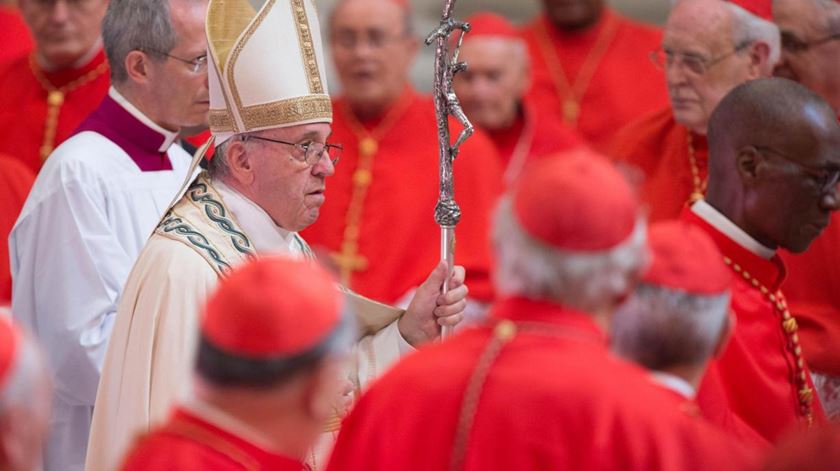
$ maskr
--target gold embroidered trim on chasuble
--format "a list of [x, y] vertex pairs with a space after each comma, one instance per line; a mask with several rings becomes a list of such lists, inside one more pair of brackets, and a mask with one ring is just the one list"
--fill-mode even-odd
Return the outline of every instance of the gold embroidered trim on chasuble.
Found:
[[219, 276], [226, 276], [233, 267], [257, 256], [252, 243], [244, 232], [238, 225], [207, 177], [203, 172], [194, 181], [184, 195], [170, 210], [154, 231], [161, 236], [184, 243], [205, 259]]

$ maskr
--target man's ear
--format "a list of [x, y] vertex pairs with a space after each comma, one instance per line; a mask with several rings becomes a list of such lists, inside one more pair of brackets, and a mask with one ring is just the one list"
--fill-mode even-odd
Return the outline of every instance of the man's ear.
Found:
[[140, 84], [146, 83], [149, 79], [151, 57], [144, 52], [137, 50], [133, 50], [127, 54], [124, 60], [124, 64], [126, 72], [130, 81]]
[[739, 150], [736, 159], [736, 170], [740, 178], [746, 187], [758, 180], [759, 176], [760, 170], [764, 163], [764, 158], [757, 148], [750, 145]]
[[770, 48], [768, 44], [760, 41], [756, 41], [749, 47], [748, 52], [750, 61], [749, 68], [749, 74], [748, 79], [750, 80], [762, 77], [771, 77], [775, 64], [770, 64]]
[[253, 161], [254, 152], [246, 152], [246, 146], [244, 142], [238, 139], [234, 140], [225, 149], [225, 157], [229, 170], [230, 176], [243, 186], [247, 186], [254, 182], [255, 176], [254, 159]]

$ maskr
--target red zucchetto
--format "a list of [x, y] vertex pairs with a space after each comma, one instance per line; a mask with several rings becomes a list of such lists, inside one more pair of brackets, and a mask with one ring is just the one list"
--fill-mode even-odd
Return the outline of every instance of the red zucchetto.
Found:
[[638, 200], [629, 183], [610, 162], [600, 155], [586, 148], [538, 160], [527, 167], [512, 189], [513, 211], [524, 231], [534, 238], [557, 249], [582, 252], [607, 250], [625, 241], [632, 233], [636, 225], [639, 212]]
[[322, 268], [310, 262], [300, 261], [282, 257], [264, 257], [237, 270], [223, 281], [207, 303], [201, 329], [203, 338], [217, 348], [234, 356], [261, 359], [268, 359], [301, 354], [317, 346], [329, 336], [339, 324], [343, 307], [343, 299], [332, 277]]

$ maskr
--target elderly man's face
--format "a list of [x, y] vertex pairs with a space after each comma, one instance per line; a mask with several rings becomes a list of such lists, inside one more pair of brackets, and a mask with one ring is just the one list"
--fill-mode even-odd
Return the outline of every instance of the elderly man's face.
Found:
[[548, 17], [555, 26], [562, 29], [579, 29], [584, 28], [596, 22], [603, 10], [604, 6], [604, 0], [542, 0], [544, 10]]
[[107, 8], [108, 0], [19, 0], [20, 10], [34, 37], [37, 51], [49, 67], [61, 69], [73, 66], [93, 48], [101, 34], [101, 22]]
[[[254, 164], [253, 173], [255, 178], [250, 189], [255, 202], [266, 211], [277, 225], [289, 231], [299, 231], [315, 222], [319, 216], [320, 208], [325, 200], [325, 178], [334, 174], [334, 167], [327, 152], [313, 165], [309, 165], [303, 161], [303, 152], [298, 146], [255, 140], [248, 142], [249, 153], [257, 153], [257, 157], [250, 160]], [[271, 130], [260, 133], [260, 137], [279, 140], [297, 144], [305, 144], [313, 142], [324, 144], [332, 129], [324, 122]]]
[[178, 39], [174, 48], [167, 54], [171, 56], [155, 57], [150, 63], [150, 83], [154, 90], [155, 99], [153, 103], [146, 103], [147, 107], [155, 109], [150, 114], [167, 129], [176, 130], [182, 127], [193, 127], [206, 125], [209, 108], [209, 95], [206, 62], [199, 68], [184, 61], [194, 61], [206, 55], [206, 42], [204, 30], [205, 13], [207, 4], [203, 2], [173, 2], [171, 6], [172, 23]]
[[408, 70], [417, 49], [417, 40], [408, 34], [404, 9], [393, 2], [384, 0], [341, 0], [331, 16], [330, 31], [330, 45], [338, 76], [342, 85], [342, 92], [351, 105], [382, 106], [389, 104], [397, 98], [407, 84]]
[[[776, 75], [798, 81], [822, 96], [836, 108], [840, 103], [840, 54], [840, 35], [834, 39], [830, 39], [833, 33], [840, 33], [830, 30], [824, 10], [816, 6], [814, 0], [775, 0], [773, 10], [774, 20], [781, 30], [783, 46], [781, 60], [775, 71]], [[840, 3], [832, 7], [840, 10]]]
[[745, 213], [754, 232], [766, 243], [779, 246], [795, 253], [804, 252], [810, 244], [828, 225], [832, 211], [837, 210], [840, 194], [836, 180], [840, 167], [840, 127], [833, 115], [818, 114], [814, 109], [806, 109], [803, 114], [808, 122], [787, 133], [784, 137], [753, 144], [765, 163], [764, 170], [754, 184], [748, 187], [745, 199]]
[[666, 24], [662, 47], [666, 60], [665, 69], [669, 96], [675, 120], [696, 132], [705, 134], [711, 113], [723, 97], [738, 84], [757, 76], [751, 69], [751, 60], [744, 47], [740, 52], [735, 49], [742, 45], [733, 44], [730, 17], [718, 2], [688, 2], [676, 6]]
[[516, 118], [519, 105], [528, 85], [527, 52], [522, 43], [513, 39], [490, 37], [477, 37], [464, 43], [461, 50], [461, 58], [468, 63], [468, 69], [456, 75], [454, 82], [454, 87], [465, 113], [472, 122], [487, 130], [501, 130], [510, 126]]

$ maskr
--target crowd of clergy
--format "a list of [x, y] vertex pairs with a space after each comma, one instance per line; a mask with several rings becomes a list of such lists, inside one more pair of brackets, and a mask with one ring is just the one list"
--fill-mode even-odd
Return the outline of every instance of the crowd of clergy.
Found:
[[[423, 41], [409, 0], [337, 0], [329, 11], [319, 11], [314, 0], [0, 0], [0, 471], [282, 470], [840, 470], [840, 215], [840, 0], [673, 0], [663, 27], [644, 24], [612, 9], [607, 0], [542, 0], [540, 14], [520, 26], [493, 11], [475, 11], [445, 42], [455, 69], [453, 91], [442, 106], [410, 83], [409, 71]], [[433, 217], [440, 195], [440, 154], [456, 153], [440, 141], [437, 111], [466, 116], [475, 127], [453, 162], [454, 199], [460, 209], [454, 264], [442, 259], [441, 231]], [[465, 124], [453, 117], [448, 122], [453, 139]], [[337, 81], [328, 84], [326, 56], [332, 60]]]

